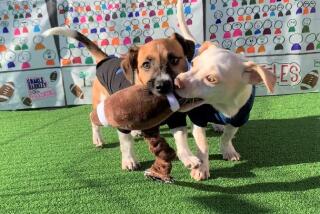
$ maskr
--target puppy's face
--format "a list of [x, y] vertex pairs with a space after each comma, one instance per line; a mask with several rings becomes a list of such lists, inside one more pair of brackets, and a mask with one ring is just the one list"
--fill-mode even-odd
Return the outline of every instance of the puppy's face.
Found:
[[140, 47], [135, 47], [130, 49], [128, 54], [122, 62], [122, 66], [125, 72], [127, 78], [131, 81], [133, 80], [135, 84], [147, 85], [150, 90], [156, 95], [163, 95], [173, 91], [173, 80], [178, 74], [187, 71], [187, 65], [186, 58], [192, 58], [194, 51], [194, 46], [193, 42], [185, 40], [179, 34], [175, 34], [169, 38], [154, 40]]
[[[251, 92], [251, 88], [248, 84], [257, 84], [263, 81], [270, 93], [273, 91], [276, 80], [274, 74], [252, 62], [244, 62], [240, 56], [227, 50], [219, 48], [213, 45], [210, 45], [198, 56], [193, 60], [193, 64], [190, 71], [178, 75], [175, 81], [179, 89], [176, 90], [177, 94], [186, 98], [201, 98], [207, 103], [213, 105], [214, 107], [229, 108], [229, 106], [233, 106], [237, 105], [237, 100], [241, 100], [241, 96], [245, 96], [246, 90], [250, 90], [249, 95]], [[239, 109], [234, 109], [234, 111], [226, 111], [232, 114], [236, 113]]]
[[189, 98], [194, 97], [198, 97], [207, 100], [214, 100], [225, 97], [228, 93], [232, 93], [238, 86], [241, 82], [241, 71], [244, 67], [239, 58], [227, 51], [216, 47], [212, 46], [203, 52], [192, 61], [192, 66], [191, 70], [182, 75], [179, 75], [177, 79], [184, 87], [176, 91], [181, 96]]

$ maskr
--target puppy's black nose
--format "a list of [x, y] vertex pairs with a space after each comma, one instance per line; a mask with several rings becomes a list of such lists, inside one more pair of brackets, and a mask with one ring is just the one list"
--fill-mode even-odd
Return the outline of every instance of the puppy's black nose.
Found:
[[172, 92], [173, 89], [171, 81], [167, 80], [162, 80], [164, 81], [157, 81], [155, 84], [155, 89], [156, 89], [158, 93], [162, 94], [166, 94], [170, 92]]

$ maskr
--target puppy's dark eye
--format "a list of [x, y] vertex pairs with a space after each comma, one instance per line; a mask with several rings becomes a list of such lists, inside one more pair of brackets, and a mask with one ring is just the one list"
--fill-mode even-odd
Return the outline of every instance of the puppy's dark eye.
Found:
[[180, 58], [176, 57], [173, 57], [169, 59], [170, 64], [175, 66], [179, 64]]
[[151, 67], [151, 63], [147, 61], [142, 64], [142, 65], [144, 69], [149, 70]]
[[214, 75], [208, 75], [207, 77], [206, 75], [206, 80], [210, 83], [215, 84], [219, 81], [218, 80]]

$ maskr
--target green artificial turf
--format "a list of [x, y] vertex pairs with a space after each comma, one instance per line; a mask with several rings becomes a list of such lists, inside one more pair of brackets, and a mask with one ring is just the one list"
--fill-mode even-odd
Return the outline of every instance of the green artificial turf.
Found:
[[[0, 213], [140, 213], [293, 213], [320, 213], [320, 93], [295, 95], [257, 98], [248, 124], [241, 128], [234, 141], [235, 146], [243, 159], [239, 162], [230, 162], [222, 160], [218, 150], [218, 135], [208, 127], [208, 136], [210, 144], [210, 160], [211, 178], [206, 181], [198, 182], [191, 179], [189, 172], [178, 160], [174, 162], [172, 174], [177, 181], [173, 184], [163, 184], [145, 179], [142, 172], [152, 164], [153, 158], [142, 138], [135, 142], [135, 149], [142, 166], [141, 171], [127, 172], [121, 170], [119, 145], [115, 129], [105, 128], [103, 134], [108, 144], [102, 149], [95, 149], [91, 142], [91, 130], [88, 118], [90, 106], [10, 112], [0, 112]], [[174, 147], [173, 139], [167, 127], [163, 127], [161, 132]], [[194, 150], [194, 140], [189, 136], [189, 143]]]

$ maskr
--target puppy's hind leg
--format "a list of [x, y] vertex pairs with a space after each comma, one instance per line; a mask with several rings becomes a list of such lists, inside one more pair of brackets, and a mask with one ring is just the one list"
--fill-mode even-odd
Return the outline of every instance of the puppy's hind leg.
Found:
[[223, 133], [221, 137], [220, 144], [220, 150], [223, 156], [223, 159], [231, 160], [232, 161], [236, 161], [240, 160], [240, 154], [236, 151], [234, 147], [233, 148], [232, 140], [234, 136], [238, 130], [238, 128], [230, 125], [226, 125]]
[[138, 169], [140, 166], [139, 162], [136, 159], [133, 148], [134, 142], [132, 135], [130, 133], [128, 134], [121, 132], [118, 129], [118, 134], [120, 142], [120, 147], [122, 155], [122, 169], [124, 170], [128, 170], [130, 171]]
[[178, 157], [186, 167], [191, 169], [196, 168], [200, 166], [202, 162], [201, 161], [197, 156], [193, 155], [190, 149], [189, 150], [187, 135], [187, 128], [185, 127], [181, 127], [173, 129], [172, 130], [172, 131], [175, 141], [177, 148], [177, 155]]

